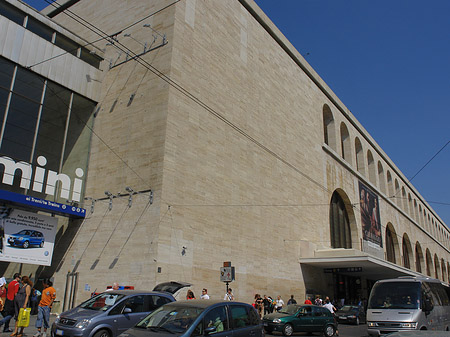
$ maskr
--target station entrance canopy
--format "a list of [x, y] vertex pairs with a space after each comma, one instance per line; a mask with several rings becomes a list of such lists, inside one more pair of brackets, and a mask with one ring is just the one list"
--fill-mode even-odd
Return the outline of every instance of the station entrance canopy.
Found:
[[374, 281], [382, 279], [393, 278], [404, 276], [425, 276], [417, 272], [400, 266], [395, 264], [353, 249], [331, 249], [327, 250], [315, 251], [315, 257], [309, 258], [303, 258], [299, 260], [300, 264], [323, 269], [323, 273], [338, 273], [343, 275], [364, 277]]

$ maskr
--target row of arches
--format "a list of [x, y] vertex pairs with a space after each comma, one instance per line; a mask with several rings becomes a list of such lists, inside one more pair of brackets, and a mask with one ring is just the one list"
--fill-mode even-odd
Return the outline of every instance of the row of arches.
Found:
[[[401, 235], [397, 234], [395, 227], [391, 222], [388, 222], [384, 230], [384, 242], [383, 246], [385, 258], [389, 262], [397, 264], [414, 271], [445, 281], [450, 281], [450, 263], [443, 258], [439, 258], [437, 253], [432, 254], [429, 248], [422, 247], [418, 240], [412, 241], [406, 232]], [[332, 248], [354, 248], [354, 243], [358, 241], [358, 233], [355, 215], [348, 197], [343, 190], [336, 190], [333, 194], [330, 203], [330, 244]]]
[[340, 122], [338, 130], [334, 116], [329, 106], [326, 103], [323, 107], [323, 126], [324, 142], [332, 149], [351, 165], [355, 167], [357, 172], [368, 179], [378, 190], [390, 199], [411, 218], [431, 235], [436, 240], [450, 250], [450, 230], [445, 226], [428, 210], [427, 206], [412, 193], [408, 186], [402, 184], [402, 179], [395, 176], [393, 171], [384, 168], [389, 166], [382, 160], [375, 159], [373, 150], [367, 145], [363, 143], [358, 135], [352, 137], [348, 127], [344, 121]]

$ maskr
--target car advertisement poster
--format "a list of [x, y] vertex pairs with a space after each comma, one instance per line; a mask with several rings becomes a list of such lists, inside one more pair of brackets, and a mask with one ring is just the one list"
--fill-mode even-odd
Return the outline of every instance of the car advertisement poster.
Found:
[[363, 183], [359, 182], [360, 204], [361, 215], [363, 235], [363, 239], [380, 247], [382, 247], [381, 225], [380, 220], [380, 213], [378, 205], [378, 196], [374, 193], [366, 186]]
[[1, 241], [0, 248], [0, 261], [35, 264], [49, 266], [51, 265], [53, 251], [57, 226], [57, 218], [15, 209], [7, 208], [3, 208], [0, 212], [0, 237]]

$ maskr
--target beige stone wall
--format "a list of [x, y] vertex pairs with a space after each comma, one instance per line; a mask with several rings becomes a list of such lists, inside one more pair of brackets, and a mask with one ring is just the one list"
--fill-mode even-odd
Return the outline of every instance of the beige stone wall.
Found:
[[[306, 61], [292, 48], [295, 61], [239, 1], [205, 1], [185, 0], [149, 18], [153, 27], [167, 36], [169, 44], [144, 56], [144, 60], [173, 80], [179, 87], [171, 86], [134, 61], [112, 69], [104, 68], [103, 94], [95, 124], [86, 196], [102, 199], [105, 189], [116, 195], [128, 186], [136, 190], [154, 189], [156, 202], [148, 208], [146, 193], [133, 197], [132, 207], [128, 207], [128, 196], [114, 198], [112, 211], [108, 209], [108, 200], [99, 201], [79, 232], [56, 279], [62, 291], [66, 270], [71, 270], [80, 258], [78, 301], [88, 296], [85, 285], [102, 290], [113, 282], [149, 289], [156, 283], [171, 280], [189, 281], [197, 297], [204, 286], [214, 298], [222, 298], [226, 286], [219, 281], [219, 269], [224, 261], [231, 261], [236, 268], [236, 281], [231, 284], [237, 299], [251, 302], [255, 293], [282, 296], [286, 301], [292, 293], [301, 302], [305, 295], [304, 280], [316, 283], [320, 289], [329, 289], [329, 281], [322, 273], [314, 274], [312, 268], [300, 268], [299, 259], [314, 256], [314, 250], [330, 248], [329, 203], [335, 189], [344, 192], [349, 205], [358, 203], [358, 179], [379, 193], [382, 226], [392, 222], [398, 234], [408, 233], [411, 243], [420, 242], [424, 253], [426, 248], [447, 262], [450, 258], [448, 247], [439, 244], [410, 217], [393, 203], [386, 192], [380, 191], [378, 179], [371, 183], [367, 173], [357, 173], [354, 155], [346, 161], [341, 159], [339, 141], [334, 149], [323, 142], [323, 105], [331, 106], [338, 136], [340, 122], [346, 122], [353, 145], [356, 135], [362, 140], [365, 152], [369, 149], [399, 179], [405, 179], [370, 136], [307, 64], [303, 65], [310, 75], [297, 64]], [[115, 32], [167, 5], [170, 1], [92, 1], [82, 0], [70, 9], [106, 32]], [[361, 220], [356, 206], [351, 215], [353, 249], [361, 249]], [[92, 33], [60, 15], [57, 20], [89, 41], [97, 38]], [[144, 42], [151, 34], [139, 25], [129, 30], [136, 39]], [[118, 40], [137, 52], [141, 47], [121, 34]], [[108, 59], [118, 57], [117, 51], [103, 41]], [[411, 186], [409, 190], [425, 206], [418, 193]], [[117, 256], [118, 261], [112, 270], [109, 266]], [[126, 106], [132, 93], [135, 97], [131, 105]]]

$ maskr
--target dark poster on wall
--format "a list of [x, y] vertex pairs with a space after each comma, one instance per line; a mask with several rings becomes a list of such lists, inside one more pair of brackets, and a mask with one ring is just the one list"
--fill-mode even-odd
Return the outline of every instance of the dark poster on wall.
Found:
[[374, 193], [366, 186], [363, 183], [359, 182], [360, 205], [363, 235], [363, 239], [379, 246], [382, 247], [382, 243], [381, 228], [379, 206], [378, 200], [378, 196]]

